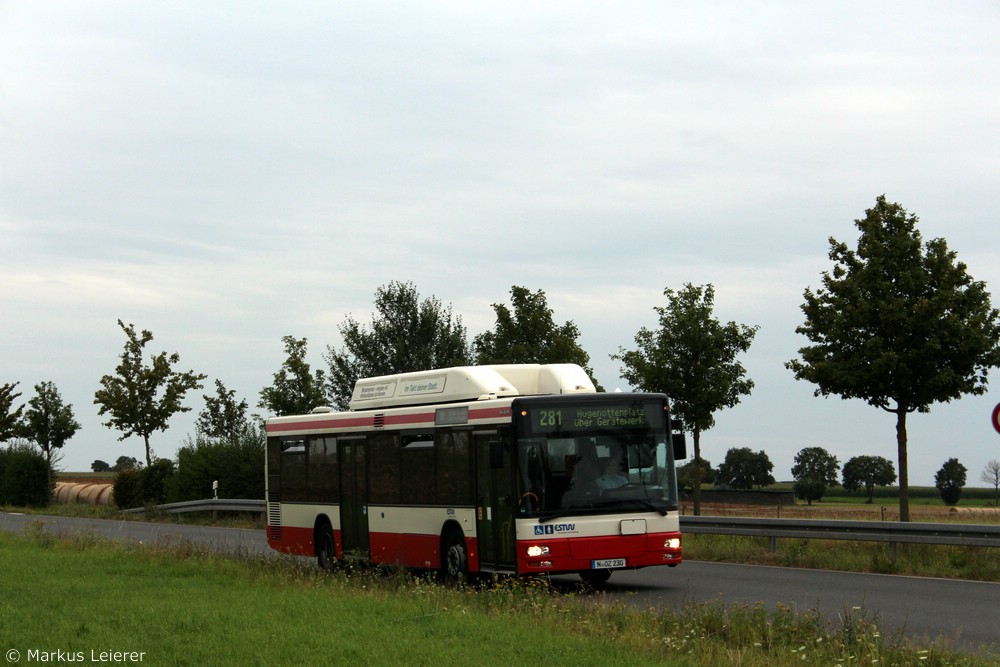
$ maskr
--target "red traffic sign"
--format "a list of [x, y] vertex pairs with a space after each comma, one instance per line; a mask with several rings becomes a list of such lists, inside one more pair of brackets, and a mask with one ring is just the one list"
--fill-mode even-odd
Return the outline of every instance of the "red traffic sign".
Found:
[[992, 423], [995, 429], [1000, 434], [1000, 404], [999, 402], [992, 412]]

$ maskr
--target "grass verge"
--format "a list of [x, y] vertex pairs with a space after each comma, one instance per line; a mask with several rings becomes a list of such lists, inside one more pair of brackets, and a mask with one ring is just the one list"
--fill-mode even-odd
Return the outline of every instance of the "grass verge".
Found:
[[223, 512], [213, 516], [212, 511], [170, 514], [150, 508], [145, 513], [125, 513], [116, 507], [102, 506], [83, 503], [53, 503], [44, 507], [0, 506], [0, 511], [47, 516], [62, 516], [66, 517], [172, 523], [192, 525], [206, 525], [263, 530], [266, 524], [262, 513], [249, 513]]
[[997, 548], [941, 545], [898, 544], [895, 561], [891, 556], [890, 546], [877, 542], [787, 538], [777, 540], [775, 552], [771, 552], [769, 538], [726, 535], [686, 534], [684, 538], [684, 555], [686, 559], [708, 561], [904, 575], [1000, 582], [1000, 555]]
[[599, 665], [775, 666], [808, 664], [987, 665], [983, 658], [951, 653], [940, 647], [916, 649], [879, 633], [877, 623], [859, 609], [845, 610], [840, 627], [831, 628], [815, 614], [720, 604], [691, 605], [680, 611], [635, 611], [619, 605], [580, 604], [574, 595], [556, 593], [540, 581], [505, 580], [475, 588], [449, 588], [403, 572], [349, 567], [330, 574], [316, 570], [307, 560], [265, 556], [223, 557], [182, 542], [148, 547], [125, 546], [85, 535], [53, 536], [37, 525], [22, 536], [0, 535], [4, 575], [0, 580], [0, 648], [41, 663], [40, 655], [84, 655], [83, 663], [103, 651], [136, 652], [144, 665], [292, 665], [296, 664], [505, 665], [516, 664]]

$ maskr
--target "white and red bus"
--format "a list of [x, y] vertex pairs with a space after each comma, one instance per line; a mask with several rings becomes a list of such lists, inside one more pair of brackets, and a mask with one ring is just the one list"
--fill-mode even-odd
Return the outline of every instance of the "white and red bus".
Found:
[[363, 379], [356, 383], [348, 412], [320, 408], [307, 415], [274, 417], [267, 420], [267, 538], [271, 548], [292, 554], [317, 557], [321, 566], [330, 567], [336, 560], [357, 557], [376, 563], [439, 570], [450, 580], [469, 573], [543, 574], [576, 572], [593, 583], [605, 582], [614, 569], [680, 564], [682, 558], [675, 461], [687, 456], [679, 422], [671, 420], [665, 395], [642, 393], [598, 393], [582, 368], [571, 364], [528, 364], [452, 368]]

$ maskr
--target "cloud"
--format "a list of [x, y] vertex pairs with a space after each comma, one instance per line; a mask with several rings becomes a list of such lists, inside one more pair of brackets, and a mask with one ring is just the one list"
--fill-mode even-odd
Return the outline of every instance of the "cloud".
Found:
[[[781, 366], [798, 350], [801, 292], [829, 268], [827, 237], [853, 242], [853, 221], [883, 193], [920, 216], [925, 239], [944, 235], [977, 279], [1000, 284], [993, 197], [1000, 179], [995, 119], [1000, 111], [1000, 51], [995, 42], [1000, 12], [983, 5], [941, 8], [931, 4], [714, 4], [683, 7], [661, 3], [511, 3], [488, 7], [455, 3], [276, 6], [268, 3], [72, 4], [44, 1], [5, 6], [0, 21], [0, 139], [0, 311], [11, 324], [0, 331], [7, 381], [52, 379], [80, 412], [85, 427], [67, 450], [67, 464], [84, 469], [94, 457], [113, 461], [121, 447], [91, 412], [97, 379], [113, 369], [122, 342], [117, 318], [154, 331], [159, 348], [182, 353], [182, 364], [221, 379], [252, 403], [282, 361], [281, 335], [308, 336], [314, 366], [348, 314], [367, 322], [375, 289], [393, 280], [412, 280], [422, 294], [452, 304], [473, 336], [493, 325], [493, 302], [506, 302], [511, 284], [545, 290], [557, 321], [575, 320], [602, 384], [614, 387], [619, 369], [608, 357], [644, 326], [654, 326], [664, 287], [713, 283], [719, 318], [762, 326], [746, 363], [759, 384], [752, 398], [719, 419], [713, 442], [769, 448], [788, 462], [801, 441], [850, 444], [885, 436], [884, 416], [838, 401], [816, 399]], [[915, 453], [973, 422], [982, 402], [962, 400], [913, 436]], [[179, 419], [156, 448], [167, 456], [191, 422]], [[965, 450], [972, 471], [980, 449]]]

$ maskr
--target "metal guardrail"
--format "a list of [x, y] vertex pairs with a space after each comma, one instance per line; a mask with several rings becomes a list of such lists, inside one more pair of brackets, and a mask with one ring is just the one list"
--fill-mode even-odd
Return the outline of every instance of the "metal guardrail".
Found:
[[789, 538], [870, 541], [889, 544], [892, 560], [896, 558], [898, 544], [928, 544], [987, 547], [1000, 547], [1000, 525], [956, 524], [903, 522], [746, 518], [703, 516], [681, 516], [680, 523], [682, 533], [740, 535], [770, 538], [770, 550], [775, 552], [777, 538]]
[[[206, 499], [171, 503], [156, 506], [151, 509], [167, 513], [181, 513], [206, 511], [219, 512], [242, 512], [265, 513], [265, 501], [254, 499]], [[138, 514], [145, 513], [148, 508], [133, 508], [122, 511], [129, 514]]]

